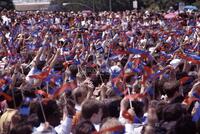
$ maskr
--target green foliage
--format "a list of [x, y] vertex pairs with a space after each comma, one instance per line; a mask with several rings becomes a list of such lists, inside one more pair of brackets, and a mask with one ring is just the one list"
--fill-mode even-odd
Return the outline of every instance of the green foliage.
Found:
[[[52, 0], [52, 4], [56, 4], [65, 2], [68, 3], [80, 3], [85, 4], [83, 5], [73, 4], [66, 7], [64, 8], [67, 10], [84, 10], [88, 9], [88, 7], [91, 9], [95, 8], [95, 11], [99, 11], [110, 10], [109, 5], [109, 0]], [[193, 4], [199, 6], [200, 6], [200, 2], [196, 0], [138, 0], [138, 5], [139, 9], [143, 9], [160, 10], [165, 10], [169, 9], [170, 6], [174, 7], [174, 6], [178, 7], [178, 3], [181, 2], [185, 2], [186, 4], [186, 5], [195, 3]], [[112, 4], [112, 11], [129, 10], [133, 9], [133, 7], [132, 2], [135, 0], [111, 0]], [[83, 6], [86, 4], [89, 7]]]
[[194, 3], [191, 5], [198, 6], [196, 7], [200, 8], [200, 1], [198, 1]]
[[0, 0], [0, 10], [6, 9], [10, 10], [11, 8], [13, 10], [14, 9], [14, 5], [12, 1], [13, 0]]

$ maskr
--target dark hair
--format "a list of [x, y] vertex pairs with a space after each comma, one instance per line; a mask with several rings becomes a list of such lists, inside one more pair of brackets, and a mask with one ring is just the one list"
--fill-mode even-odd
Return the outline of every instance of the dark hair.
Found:
[[94, 99], [89, 99], [91, 100], [87, 100], [83, 103], [82, 107], [81, 114], [84, 119], [89, 120], [92, 116], [94, 113], [98, 113], [100, 108], [101, 108], [101, 103], [98, 101]]
[[180, 70], [178, 71], [182, 71], [184, 67], [184, 63], [180, 63], [177, 68]]
[[[107, 83], [109, 81], [109, 78], [110, 78], [110, 73], [109, 72], [100, 72], [100, 74], [98, 76], [101, 81], [101, 78], [102, 78], [102, 79], [104, 83]], [[100, 78], [100, 77], [102, 77]]]
[[40, 124], [38, 117], [36, 113], [29, 115], [27, 119], [27, 124], [28, 122], [31, 126], [38, 127]]
[[[93, 54], [92, 56], [91, 54], [88, 58], [88, 61], [86, 62], [93, 62], [94, 58]], [[94, 48], [95, 50], [95, 47]]]
[[192, 117], [188, 115], [189, 116], [184, 116], [178, 120], [174, 128], [174, 130], [175, 134], [196, 134], [196, 129], [195, 122], [192, 121]]
[[139, 101], [132, 101], [132, 105], [136, 114], [136, 116], [140, 118], [141, 117], [143, 117], [144, 112], [143, 107], [144, 109], [144, 103]]
[[64, 65], [60, 63], [62, 63], [64, 62], [60, 61], [58, 62], [54, 65], [54, 71], [62, 71], [64, 69]]
[[102, 81], [101, 83], [101, 79], [100, 76], [92, 75], [91, 77], [91, 81], [94, 86], [95, 87], [99, 87], [97, 86], [101, 85]]
[[[56, 115], [56, 117], [59, 121], [60, 117], [60, 114], [58, 105], [57, 105], [56, 101], [52, 100], [46, 100], [42, 102], [42, 104], [45, 116], [47, 121], [50, 119], [55, 117]], [[45, 122], [44, 116], [40, 105], [38, 105], [38, 109], [37, 114], [39, 118], [39, 121], [43, 123]], [[50, 125], [53, 125], [55, 124], [51, 124], [49, 121]]]
[[115, 117], [118, 118], [120, 114], [120, 106], [121, 98], [112, 98], [110, 99], [105, 99], [104, 101], [103, 114], [103, 118], [111, 117]]
[[78, 67], [75, 65], [70, 65], [69, 68], [69, 70], [72, 76], [76, 77], [76, 75], [78, 72]]
[[128, 56], [125, 56], [125, 58], [124, 56], [120, 62], [123, 67], [125, 66], [128, 60]]
[[22, 123], [19, 124], [13, 128], [12, 129], [10, 133], [11, 134], [31, 134], [32, 132], [32, 126], [28, 124]]
[[178, 81], [168, 81], [170, 82], [165, 82], [163, 86], [163, 89], [165, 93], [169, 98], [173, 97], [177, 90], [178, 92], [179, 88], [179, 84]]
[[90, 77], [91, 75], [95, 73], [95, 69], [92, 67], [88, 66], [85, 68], [86, 76]]
[[82, 121], [84, 122], [80, 122], [75, 128], [75, 130], [74, 134], [91, 134], [96, 131], [95, 127], [93, 125], [90, 121]]
[[181, 95], [179, 95], [177, 96], [170, 101], [170, 104], [177, 103], [182, 103], [183, 102], [185, 98]]
[[178, 80], [184, 77], [185, 77], [189, 76], [187, 74], [187, 72], [177, 72], [176, 75], [176, 79]]

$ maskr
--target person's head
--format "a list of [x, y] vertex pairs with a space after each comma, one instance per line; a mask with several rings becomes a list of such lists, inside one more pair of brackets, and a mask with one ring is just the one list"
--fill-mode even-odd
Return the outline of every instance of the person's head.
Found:
[[144, 111], [144, 103], [139, 101], [132, 101], [132, 105], [134, 109], [136, 116], [140, 118], [141, 117], [143, 117]]
[[22, 123], [19, 124], [13, 128], [11, 130], [10, 134], [31, 134], [32, 132], [32, 126], [28, 124]]
[[104, 101], [103, 114], [103, 118], [112, 117], [118, 118], [120, 114], [120, 106], [121, 98], [113, 98], [109, 99], [105, 99]]
[[69, 69], [71, 76], [77, 77], [76, 76], [76, 75], [78, 72], [78, 67], [75, 65], [71, 65], [70, 64]]
[[26, 121], [27, 121], [27, 124], [28, 122], [31, 126], [35, 127], [37, 127], [41, 124], [40, 123], [38, 119], [38, 117], [36, 113], [32, 113], [34, 114], [30, 114], [28, 117]]
[[88, 65], [85, 69], [86, 76], [89, 77], [90, 77], [96, 73], [94, 68], [89, 66]]
[[[124, 128], [120, 122], [115, 118], [108, 118], [103, 124], [100, 129], [100, 133], [101, 132], [104, 134], [111, 134], [115, 133], [120, 134], [124, 134]], [[117, 130], [113, 131], [108, 130], [113, 128], [114, 130], [114, 128]]]
[[176, 81], [168, 81], [170, 82], [165, 82], [163, 86], [164, 93], [166, 94], [168, 98], [173, 98], [176, 94], [177, 92], [178, 94], [179, 88], [179, 83]]
[[[43, 114], [42, 109], [40, 105], [38, 105], [38, 110], [37, 112], [40, 122], [44, 123], [45, 121], [45, 119], [46, 117], [46, 121], [49, 122], [50, 125], [56, 127], [54, 126], [58, 126], [60, 123], [60, 113], [59, 108], [56, 102], [57, 101], [51, 100], [45, 100], [47, 101], [43, 101], [42, 104], [44, 112], [44, 115]], [[44, 117], [45, 115], [45, 117], [44, 119]]]
[[80, 122], [75, 128], [75, 130], [74, 134], [91, 134], [96, 131], [95, 127], [93, 125], [90, 121], [84, 121]]
[[82, 107], [81, 114], [83, 118], [83, 119], [88, 120], [95, 124], [97, 124], [101, 122], [102, 116], [103, 115], [102, 110], [102, 106], [100, 102], [94, 99], [89, 99], [91, 100], [87, 100], [83, 103]]
[[90, 78], [91, 78], [91, 81], [95, 88], [96, 87], [97, 87], [101, 85], [101, 78], [96, 75], [92, 75]]
[[54, 66], [54, 71], [64, 71], [64, 65], [60, 63], [64, 63], [61, 61], [57, 62]]

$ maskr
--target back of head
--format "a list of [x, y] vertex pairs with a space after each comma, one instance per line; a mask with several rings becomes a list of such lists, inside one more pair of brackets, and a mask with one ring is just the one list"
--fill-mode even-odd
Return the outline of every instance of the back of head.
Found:
[[70, 65], [69, 68], [69, 70], [72, 76], [76, 77], [76, 75], [78, 72], [78, 67], [75, 65]]
[[87, 100], [83, 103], [81, 113], [82, 117], [86, 120], [91, 120], [89, 119], [93, 116], [92, 115], [96, 113], [97, 114], [98, 113], [100, 108], [101, 108], [101, 103], [98, 101], [94, 99], [89, 99], [91, 100]]
[[104, 104], [103, 115], [104, 113], [104, 118], [111, 117], [113, 117], [118, 118], [120, 114], [120, 106], [121, 98], [111, 98], [110, 99], [106, 99], [102, 100], [105, 102], [103, 102]]
[[32, 132], [32, 126], [28, 124], [19, 124], [13, 128], [10, 133], [11, 134], [31, 134]]
[[44, 100], [46, 101], [42, 102], [43, 109], [44, 111], [45, 117], [44, 116], [40, 105], [38, 107], [37, 115], [38, 115], [40, 122], [44, 123], [45, 122], [45, 118], [46, 118], [46, 119], [49, 123], [50, 125], [55, 126], [59, 125], [60, 123], [60, 115], [59, 108], [56, 102], [57, 101], [51, 100]]
[[95, 127], [93, 125], [90, 121], [84, 121], [82, 122], [81, 122], [76, 126], [74, 134], [91, 134], [96, 131]]
[[168, 81], [170, 82], [165, 82], [163, 86], [163, 89], [166, 95], [170, 98], [172, 98], [175, 94], [178, 90], [179, 92], [179, 83], [176, 81]]
[[[106, 122], [104, 122], [100, 130], [100, 132], [102, 132], [104, 134], [113, 134], [111, 133], [123, 134], [124, 132], [124, 128], [123, 128], [121, 123], [115, 118], [108, 118]], [[114, 131], [113, 132], [112, 129], [113, 127], [113, 130], [115, 129], [114, 128], [117, 130]]]
[[60, 63], [64, 63], [61, 61], [60, 61], [56, 63], [53, 68], [54, 68], [54, 71], [63, 71], [64, 69], [64, 65]]
[[113, 99], [110, 103], [108, 107], [109, 111], [109, 116], [112, 117], [118, 118], [119, 117], [120, 109], [120, 99]]
[[143, 117], [144, 111], [144, 103], [139, 101], [132, 101], [132, 104], [137, 117], [140, 117], [138, 118]]

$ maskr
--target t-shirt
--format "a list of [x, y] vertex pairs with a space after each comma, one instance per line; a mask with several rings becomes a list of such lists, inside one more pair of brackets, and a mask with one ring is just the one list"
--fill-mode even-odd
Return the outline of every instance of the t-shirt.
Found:
[[13, 123], [12, 120], [14, 115], [16, 115], [16, 114], [18, 111], [19, 110], [11, 109], [8, 108], [5, 113], [1, 116], [0, 121], [0, 134], [5, 134], [9, 133], [9, 132], [12, 128], [13, 127]]

